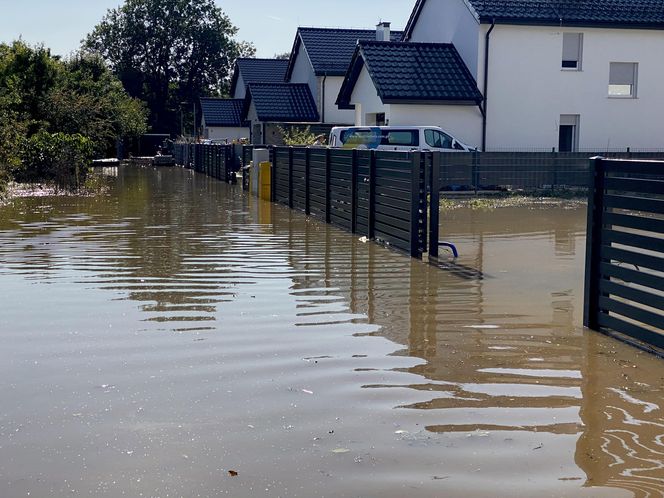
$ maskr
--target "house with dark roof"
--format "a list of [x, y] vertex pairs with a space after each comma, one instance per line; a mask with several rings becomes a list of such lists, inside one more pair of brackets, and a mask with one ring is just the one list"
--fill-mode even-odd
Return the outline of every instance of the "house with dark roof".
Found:
[[225, 99], [213, 98], [201, 99], [203, 137], [207, 139], [235, 141], [242, 138], [251, 139], [251, 122], [246, 120], [245, 107], [245, 99], [249, 85], [262, 83], [275, 84], [283, 84], [289, 60], [268, 59], [238, 58], [235, 62], [231, 82], [231, 99]]
[[249, 126], [245, 120], [244, 115], [244, 99], [201, 98], [200, 101], [202, 113], [202, 119], [203, 137], [207, 139], [216, 140], [224, 140], [231, 142], [244, 138], [249, 138], [250, 134]]
[[399, 41], [404, 33], [391, 31], [389, 23], [380, 23], [376, 30], [345, 29], [300, 27], [297, 32], [286, 73], [286, 82], [306, 84], [309, 88], [322, 123], [335, 124], [351, 124], [355, 121], [353, 109], [339, 109], [335, 103], [349, 64], [359, 41], [385, 40]]
[[293, 83], [252, 83], [247, 86], [247, 92], [244, 100], [243, 113], [251, 127], [252, 133], [252, 143], [259, 144], [278, 144], [281, 140], [280, 126], [287, 124], [298, 124], [317, 123], [321, 120], [308, 85]]
[[418, 0], [404, 32], [403, 42], [453, 44], [484, 96], [481, 145], [487, 150], [554, 149], [561, 151], [631, 149], [664, 149], [664, 96], [661, 90], [664, 77], [664, 2], [658, 0]]
[[433, 125], [442, 127], [456, 137], [469, 144], [478, 144], [481, 137], [482, 95], [473, 76], [468, 69], [453, 44], [430, 43], [383, 42], [374, 41], [358, 43], [337, 99], [340, 108], [354, 108], [356, 126], [399, 125]]
[[231, 83], [230, 95], [235, 99], [244, 99], [246, 95], [246, 88], [249, 84], [256, 83], [284, 83], [289, 61], [284, 59], [238, 58], [235, 63]]

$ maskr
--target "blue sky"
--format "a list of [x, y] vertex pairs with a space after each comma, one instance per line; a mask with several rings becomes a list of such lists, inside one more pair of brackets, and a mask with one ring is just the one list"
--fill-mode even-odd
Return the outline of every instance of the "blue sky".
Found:
[[[290, 51], [297, 26], [345, 27], [366, 28], [374, 27], [379, 21], [391, 21], [394, 29], [403, 29], [416, 0], [288, 0], [284, 1], [266, 0], [216, 0], [217, 5], [228, 14], [234, 24], [240, 28], [238, 39], [255, 42], [258, 57], [270, 57], [277, 53]], [[32, 0], [28, 6], [15, 0], [0, 0], [0, 42], [9, 42], [21, 36], [25, 41], [32, 44], [43, 43], [55, 54], [65, 55], [77, 49], [80, 41], [104, 15], [107, 10], [122, 4], [121, 0]]]

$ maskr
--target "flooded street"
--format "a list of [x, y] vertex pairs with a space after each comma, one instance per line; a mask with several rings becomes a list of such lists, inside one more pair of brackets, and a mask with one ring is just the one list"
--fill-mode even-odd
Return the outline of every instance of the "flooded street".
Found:
[[662, 360], [582, 328], [586, 213], [584, 207], [506, 208], [490, 211], [457, 210], [441, 215], [442, 237], [458, 245], [461, 257], [432, 267], [285, 208], [252, 200], [236, 188], [183, 169], [120, 169], [110, 195], [94, 198], [71, 197], [16, 199], [0, 209], [0, 498], [85, 496], [204, 497], [657, 497], [664, 496], [664, 368]]

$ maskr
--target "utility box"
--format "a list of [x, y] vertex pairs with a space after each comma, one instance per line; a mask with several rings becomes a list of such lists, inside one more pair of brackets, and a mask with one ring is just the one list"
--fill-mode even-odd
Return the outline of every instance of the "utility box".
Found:
[[261, 200], [268, 201], [272, 201], [271, 194], [272, 180], [271, 176], [272, 172], [271, 167], [272, 166], [270, 162], [266, 161], [259, 164], [258, 174], [259, 178], [259, 193], [258, 195]]
[[251, 172], [250, 173], [250, 193], [258, 197], [259, 193], [259, 164], [270, 161], [270, 155], [268, 149], [254, 149], [253, 151]]

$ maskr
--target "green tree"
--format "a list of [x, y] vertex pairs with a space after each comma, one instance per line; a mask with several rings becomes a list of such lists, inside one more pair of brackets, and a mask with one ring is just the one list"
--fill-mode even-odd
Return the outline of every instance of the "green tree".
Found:
[[86, 168], [92, 154], [100, 156], [112, 151], [117, 139], [139, 135], [146, 130], [146, 110], [141, 102], [128, 96], [120, 82], [107, 67], [101, 58], [88, 55], [78, 55], [64, 61], [50, 55], [50, 51], [40, 46], [33, 48], [18, 40], [10, 45], [0, 43], [0, 189], [10, 175], [24, 181], [51, 181], [62, 185], [77, 186], [85, 178]]
[[196, 103], [200, 97], [208, 95], [222, 95], [228, 92], [229, 78], [234, 60], [241, 56], [251, 56], [256, 52], [252, 44], [235, 41], [237, 29], [213, 0], [127, 0], [121, 7], [110, 10], [83, 42], [84, 49], [100, 54], [116, 73], [130, 94], [147, 102], [150, 112], [150, 123], [154, 131], [176, 133], [179, 129], [179, 111], [181, 103]]
[[43, 127], [46, 120], [45, 113], [45, 101], [48, 95], [53, 88], [60, 68], [58, 59], [51, 56], [50, 51], [42, 46], [31, 47], [19, 40], [14, 42], [10, 45], [0, 43], [0, 104], [6, 110], [15, 114], [14, 118], [28, 125], [28, 133], [34, 133]]
[[62, 132], [70, 134], [81, 134], [91, 139], [94, 145], [95, 156], [107, 156], [113, 154], [117, 138], [137, 137], [147, 131], [146, 119], [148, 114], [142, 102], [128, 96], [119, 80], [111, 72], [100, 57], [93, 55], [78, 54], [63, 63], [63, 68], [53, 89], [45, 100], [47, 104], [46, 118], [49, 123], [48, 129], [52, 132]]

